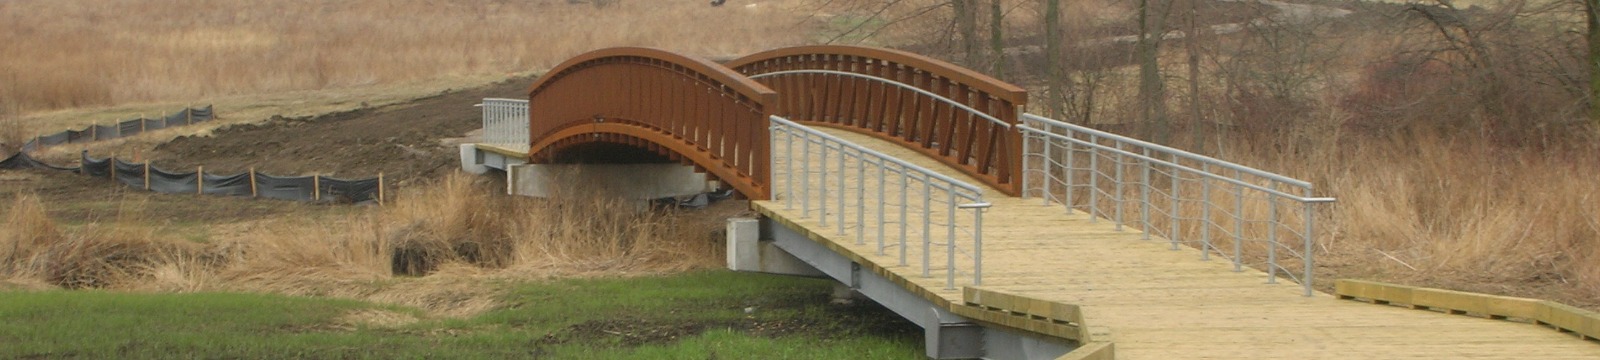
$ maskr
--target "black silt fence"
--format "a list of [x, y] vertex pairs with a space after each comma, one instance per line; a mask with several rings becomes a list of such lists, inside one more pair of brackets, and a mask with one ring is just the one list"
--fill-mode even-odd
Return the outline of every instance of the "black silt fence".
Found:
[[63, 167], [51, 165], [33, 158], [24, 151], [0, 161], [0, 169], [47, 169], [76, 172], [88, 176], [110, 179], [125, 186], [161, 193], [184, 193], [267, 198], [287, 200], [341, 203], [358, 203], [375, 202], [381, 205], [386, 199], [382, 173], [375, 178], [350, 180], [319, 176], [282, 177], [263, 174], [253, 171], [237, 174], [209, 174], [201, 167], [192, 172], [171, 171], [151, 166], [147, 163], [132, 163], [113, 158], [95, 159], [83, 153], [79, 167]]
[[134, 119], [123, 121], [110, 125], [92, 125], [80, 130], [68, 130], [57, 133], [37, 136], [22, 145], [21, 150], [25, 152], [32, 152], [44, 147], [65, 144], [83, 143], [136, 135], [143, 132], [215, 120], [215, 114], [211, 105], [200, 108], [192, 108], [184, 109], [157, 119]]

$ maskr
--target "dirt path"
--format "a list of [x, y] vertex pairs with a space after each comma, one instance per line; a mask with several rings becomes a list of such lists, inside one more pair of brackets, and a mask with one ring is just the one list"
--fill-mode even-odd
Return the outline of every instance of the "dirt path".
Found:
[[185, 136], [157, 146], [147, 155], [155, 166], [167, 169], [190, 169], [204, 165], [207, 172], [232, 173], [246, 171], [253, 166], [260, 172], [278, 175], [299, 175], [320, 174], [343, 178], [368, 178], [382, 172], [393, 184], [402, 186], [417, 179], [430, 178], [454, 169], [458, 162], [458, 149], [447, 139], [460, 138], [481, 127], [479, 109], [473, 106], [486, 97], [521, 98], [532, 78], [516, 78], [478, 88], [445, 91], [437, 95], [395, 105], [301, 118], [274, 117], [263, 122], [224, 127], [207, 136]]

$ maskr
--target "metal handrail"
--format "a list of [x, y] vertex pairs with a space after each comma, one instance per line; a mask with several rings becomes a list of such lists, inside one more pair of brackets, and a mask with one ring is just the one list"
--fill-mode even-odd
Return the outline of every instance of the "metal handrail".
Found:
[[[1023, 196], [1039, 195], [1047, 205], [1053, 201], [1063, 204], [1069, 212], [1082, 206], [1094, 221], [1104, 217], [1115, 221], [1118, 232], [1124, 228], [1126, 203], [1133, 201], [1139, 206], [1139, 224], [1147, 240], [1154, 233], [1163, 233], [1175, 251], [1183, 240], [1180, 233], [1183, 223], [1198, 225], [1203, 260], [1208, 260], [1213, 252], [1231, 259], [1237, 272], [1243, 269], [1243, 242], [1265, 240], [1268, 283], [1275, 283], [1280, 274], [1300, 282], [1307, 297], [1313, 295], [1315, 204], [1335, 202], [1334, 198], [1313, 196], [1314, 190], [1309, 182], [1144, 141], [1025, 113], [1017, 129], [1023, 134]], [[1269, 211], [1263, 219], [1248, 218], [1244, 211], [1247, 191], [1253, 195], [1248, 199], [1264, 201]], [[1279, 248], [1300, 260], [1301, 269], [1298, 277], [1280, 262]], [[1217, 230], [1234, 244], [1233, 254], [1227, 254], [1213, 244], [1212, 229]], [[1184, 202], [1200, 203], [1200, 218], [1180, 216]], [[1228, 194], [1233, 206], [1214, 203], [1212, 194], [1220, 187]], [[1298, 203], [1299, 216], [1285, 216], [1280, 201]], [[1245, 232], [1246, 226], [1266, 229], [1265, 239], [1253, 239]], [[1165, 217], [1168, 229], [1155, 228], [1152, 212]], [[1085, 191], [1088, 199], [1073, 198], [1076, 191]], [[1213, 209], [1219, 209], [1224, 221], [1220, 222], [1213, 216]], [[1166, 180], [1165, 190], [1155, 185], [1155, 180]], [[1282, 242], [1281, 236], [1295, 237], [1299, 241]], [[1102, 203], [1111, 203], [1115, 209], [1101, 210]], [[1157, 202], [1164, 199], [1169, 208], [1160, 209]], [[1198, 182], [1198, 189], [1182, 186]], [[1163, 192], [1165, 199], [1151, 198]], [[1062, 189], [1051, 189], [1054, 184], [1062, 184]], [[1126, 171], [1132, 165], [1137, 174]]]
[[944, 96], [897, 81], [880, 77], [850, 72], [827, 70], [788, 70], [749, 75], [748, 77], [755, 79], [781, 75], [814, 74], [825, 74], [845, 76], [871, 80], [909, 90], [934, 99], [970, 113], [1006, 128], [1010, 129], [1013, 125], [993, 116]]
[[[908, 242], [912, 211], [920, 212], [922, 245], [921, 272], [924, 277], [932, 277], [934, 241], [933, 220], [938, 215], [944, 215], [943, 245], [946, 253], [946, 289], [955, 289], [958, 268], [956, 254], [965, 250], [973, 258], [972, 285], [980, 285], [982, 280], [982, 211], [991, 205], [983, 200], [983, 190], [976, 186], [777, 116], [771, 116], [772, 154], [785, 154], [782, 165], [774, 155], [772, 170], [784, 173], [783, 181], [773, 180], [775, 198], [791, 210], [798, 204], [802, 218], [810, 218], [813, 209], [818, 210], [820, 224], [824, 230], [829, 227], [829, 215], [835, 215], [833, 226], [843, 236], [848, 228], [854, 228], [857, 245], [866, 245], [869, 227], [874, 229], [878, 255], [884, 255], [891, 238], [898, 238], [899, 265], [908, 266]], [[886, 190], [893, 175], [899, 175], [899, 202], [892, 202]], [[907, 194], [921, 183], [921, 206], [916, 208]], [[868, 178], [877, 181], [875, 199], [866, 195]], [[962, 233], [971, 235], [972, 246], [965, 249], [958, 245]], [[936, 214], [935, 191], [943, 192], [942, 214]], [[956, 216], [961, 211], [970, 211], [971, 223], [962, 223]], [[891, 207], [899, 213], [898, 221], [887, 221], [886, 213]], [[886, 234], [890, 223], [898, 224], [898, 237]], [[817, 173], [819, 186], [810, 186], [812, 173]], [[847, 210], [853, 210], [856, 216], [853, 222], [846, 217]], [[817, 146], [820, 154], [814, 162], [812, 146]], [[848, 183], [852, 170], [855, 174], [853, 189]], [[868, 212], [875, 213], [873, 221], [867, 219]], [[817, 199], [817, 206], [812, 206], [812, 198]], [[800, 183], [794, 182], [798, 173]]]
[[[1112, 133], [1073, 124], [1028, 113], [1024, 113], [1022, 117], [1024, 121], [1033, 121], [1078, 132], [1094, 135], [1101, 138], [1115, 140], [1121, 142], [1137, 144], [1141, 147], [1146, 147], [1161, 152], [1169, 153], [1193, 160], [1210, 163], [1222, 166], [1238, 169], [1250, 174], [1302, 187], [1312, 187], [1311, 183], [1277, 174], [1189, 152]], [[1022, 126], [1027, 126], [1025, 122]]]
[[[1081, 145], [1121, 155], [1135, 159], [1159, 163], [1167, 163], [1168, 161], [1108, 146], [1080, 141], [1063, 135], [1053, 133], [1025, 125], [1019, 125], [1019, 127], [1037, 136], [1042, 136], [1060, 140], [1077, 142]], [[1199, 175], [1264, 192], [1277, 196], [1283, 197], [1300, 202], [1333, 202], [1337, 199], [1326, 197], [1305, 197], [1276, 190], [1240, 180], [1208, 172], [1194, 172]], [[1236, 168], [1227, 165], [1237, 166], [1248, 173], [1253, 169], [1223, 161], [1212, 159], [1213, 163], [1231, 170]], [[1273, 179], [1291, 185], [1297, 185], [1288, 181]], [[1308, 182], [1305, 188], [1311, 187]], [[1297, 182], [1301, 180], [1288, 179]]]

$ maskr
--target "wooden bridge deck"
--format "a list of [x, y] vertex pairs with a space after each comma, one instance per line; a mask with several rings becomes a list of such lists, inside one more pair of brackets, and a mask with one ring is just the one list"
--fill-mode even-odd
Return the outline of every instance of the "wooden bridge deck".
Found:
[[[1227, 260], [1201, 261], [1199, 250], [1187, 247], [1174, 251], [1162, 240], [1142, 240], [1138, 230], [1115, 231], [1109, 220], [1091, 224], [1082, 212], [1068, 215], [1060, 205], [1045, 207], [1038, 200], [1009, 197], [989, 188], [985, 198], [994, 205], [984, 214], [984, 284], [978, 288], [1079, 306], [1095, 341], [1112, 341], [1117, 359], [1454, 359], [1477, 358], [1508, 359], [1600, 359], [1600, 344], [1531, 324], [1492, 320], [1342, 300], [1324, 293], [1304, 298], [1297, 283], [1265, 284], [1265, 273], [1251, 269], [1236, 273]], [[815, 215], [803, 219], [798, 210], [785, 210], [783, 203], [760, 201], [752, 205], [766, 216], [804, 227], [873, 270], [906, 280], [909, 289], [945, 306], [961, 306], [962, 290], [945, 290], [942, 251], [931, 254], [939, 265], [931, 278], [923, 278], [917, 266], [921, 255], [916, 247], [908, 247], [912, 266], [898, 266], [898, 249], [879, 256], [875, 240], [857, 246], [853, 230], [841, 235], [832, 227], [821, 227]], [[844, 131], [823, 131], [980, 186], [952, 169], [908, 149], [873, 138]], [[970, 270], [970, 260], [963, 258], [958, 268]], [[897, 194], [902, 190], [896, 183], [884, 190]], [[970, 272], [962, 272], [961, 282], [970, 283]]]

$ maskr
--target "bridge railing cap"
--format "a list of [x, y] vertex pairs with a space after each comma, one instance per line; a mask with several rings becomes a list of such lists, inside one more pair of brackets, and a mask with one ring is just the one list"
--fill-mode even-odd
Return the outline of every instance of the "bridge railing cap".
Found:
[[736, 69], [763, 61], [783, 57], [807, 55], [841, 55], [862, 57], [883, 60], [930, 72], [994, 95], [1019, 106], [1027, 104], [1027, 91], [1021, 87], [1005, 82], [982, 73], [947, 62], [922, 55], [894, 49], [844, 45], [809, 45], [774, 49], [756, 53], [727, 62], [727, 67]]
[[547, 84], [557, 78], [568, 69], [588, 62], [606, 58], [619, 57], [637, 57], [655, 59], [682, 66], [731, 88], [741, 94], [763, 104], [770, 103], [776, 96], [776, 92], [759, 83], [740, 74], [727, 67], [702, 59], [684, 55], [661, 49], [645, 47], [615, 47], [591, 51], [571, 58], [554, 67], [530, 86], [528, 92], [530, 98]]

